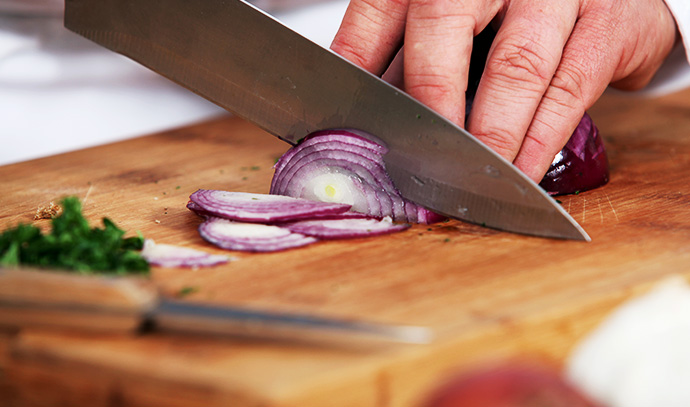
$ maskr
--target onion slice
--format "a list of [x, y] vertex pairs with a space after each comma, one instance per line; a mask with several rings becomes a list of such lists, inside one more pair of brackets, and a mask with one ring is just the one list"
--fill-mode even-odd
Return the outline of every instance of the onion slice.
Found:
[[372, 136], [345, 130], [328, 130], [312, 133], [284, 154], [275, 165], [275, 172], [271, 185], [270, 194], [285, 195], [297, 198], [350, 205], [352, 211], [364, 213], [372, 217], [380, 219], [388, 216], [398, 222], [421, 223], [432, 223], [446, 218], [411, 202], [403, 198], [386, 172], [383, 156], [387, 151], [386, 147]]
[[351, 206], [346, 204], [321, 202], [284, 196], [215, 190], [199, 189], [189, 197], [192, 204], [188, 204], [188, 208], [203, 216], [213, 216], [228, 219], [247, 222], [272, 223], [281, 221], [292, 220], [334, 215], [348, 211]]
[[285, 224], [284, 227], [294, 232], [323, 239], [341, 239], [365, 237], [392, 233], [404, 230], [411, 226], [408, 224], [399, 224], [393, 223], [391, 217], [385, 217], [380, 220], [370, 218], [366, 219], [345, 219], [323, 220], [308, 220]]
[[226, 263], [233, 259], [225, 255], [216, 255], [207, 253], [199, 250], [173, 245], [156, 243], [150, 239], [146, 239], [141, 254], [147, 262], [153, 265], [163, 267], [196, 267], [213, 266]]
[[209, 217], [199, 227], [199, 234], [207, 241], [221, 248], [229, 250], [260, 252], [271, 252], [304, 246], [316, 242], [316, 238], [293, 232], [289, 229], [273, 225], [238, 222], [215, 217]]

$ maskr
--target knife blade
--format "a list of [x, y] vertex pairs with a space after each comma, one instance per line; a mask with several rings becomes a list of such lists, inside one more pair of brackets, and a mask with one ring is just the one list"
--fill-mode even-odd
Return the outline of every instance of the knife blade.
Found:
[[558, 203], [510, 163], [495, 153], [466, 131], [393, 86], [291, 30], [269, 15], [242, 0], [65, 0], [65, 27], [103, 46], [134, 60], [292, 144], [316, 130], [339, 128], [356, 129], [375, 136], [386, 144], [389, 150], [384, 159], [389, 176], [405, 198], [447, 216], [497, 229], [531, 235], [590, 241], [588, 234]]
[[397, 325], [300, 313], [279, 312], [234, 306], [222, 306], [165, 298], [152, 281], [140, 278], [84, 276], [58, 271], [15, 269], [0, 269], [0, 326], [18, 328], [36, 327], [104, 333], [133, 333], [143, 329], [200, 335], [325, 344], [334, 343], [352, 345], [375, 343], [391, 343], [424, 344], [432, 341], [433, 333], [426, 327], [407, 325]]

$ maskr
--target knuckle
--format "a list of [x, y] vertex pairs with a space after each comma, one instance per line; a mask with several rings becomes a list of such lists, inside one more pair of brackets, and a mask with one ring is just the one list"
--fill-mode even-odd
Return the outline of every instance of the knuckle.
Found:
[[361, 47], [361, 38], [343, 35], [339, 35], [334, 38], [333, 44], [330, 46], [334, 51], [341, 55], [353, 63], [368, 71], [375, 71], [374, 64], [371, 62], [373, 58], [366, 50], [366, 48]]
[[542, 85], [549, 82], [553, 73], [553, 59], [544, 48], [533, 40], [517, 36], [505, 41], [497, 45], [492, 58], [493, 60], [488, 69], [487, 74], [509, 81], [527, 82], [536, 82]]
[[472, 133], [474, 135], [482, 142], [498, 154], [509, 161], [514, 159], [521, 144], [521, 138], [512, 133], [506, 129], [495, 127], [480, 131], [473, 130]]
[[440, 100], [446, 98], [453, 97], [458, 90], [452, 87], [453, 79], [446, 75], [440, 74], [427, 73], [411, 73], [407, 75], [405, 82], [405, 87], [408, 92], [414, 95], [424, 95], [424, 99], [430, 100], [428, 99]]
[[[588, 75], [583, 69], [571, 64], [562, 64], [554, 76], [551, 82], [551, 87], [561, 93], [560, 100], [569, 107], [585, 108], [586, 102], [584, 92], [584, 86], [587, 82]], [[565, 98], [561, 97], [563, 94]]]

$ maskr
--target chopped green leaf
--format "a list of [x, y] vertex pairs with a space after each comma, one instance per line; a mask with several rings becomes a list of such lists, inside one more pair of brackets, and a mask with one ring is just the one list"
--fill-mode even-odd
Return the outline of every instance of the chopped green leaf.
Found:
[[184, 297], [199, 291], [198, 287], [189, 286], [185, 286], [180, 289], [177, 294], [178, 297]]
[[81, 204], [77, 197], [67, 197], [62, 202], [63, 212], [52, 220], [52, 231], [44, 235], [37, 226], [21, 224], [0, 234], [0, 265], [9, 266], [23, 265], [74, 270], [84, 274], [101, 273], [116, 274], [139, 273], [147, 274], [150, 266], [138, 252], [143, 246], [143, 236], [124, 238], [125, 232], [116, 226], [114, 222], [107, 218], [103, 218], [103, 228], [91, 228], [81, 212]]

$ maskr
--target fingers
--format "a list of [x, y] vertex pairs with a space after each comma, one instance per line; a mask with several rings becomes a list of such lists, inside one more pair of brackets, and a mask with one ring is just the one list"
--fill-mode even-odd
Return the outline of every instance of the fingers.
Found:
[[474, 10], [459, 7], [453, 0], [442, 0], [420, 1], [413, 0], [410, 5], [405, 37], [404, 80], [404, 89], [412, 96], [452, 121], [462, 124], [464, 120], [464, 100], [473, 35], [477, 24]]
[[402, 44], [408, 5], [408, 0], [352, 0], [349, 4], [340, 27], [334, 38], [331, 46], [332, 50], [368, 71], [381, 76]]
[[404, 72], [404, 88], [409, 94], [447, 118], [459, 125], [464, 126], [465, 98], [473, 38], [490, 22], [500, 7], [500, 2], [495, 1], [419, 0], [410, 0], [405, 33]]
[[468, 130], [507, 160], [512, 161], [517, 157], [526, 134], [534, 116], [560, 63], [563, 49], [578, 18], [578, 5], [571, 1], [533, 0], [513, 1], [506, 12], [501, 26], [493, 43], [468, 122]]
[[562, 59], [536, 112], [514, 163], [521, 170], [537, 182], [547, 170], [553, 158], [567, 141], [576, 127], [584, 113], [604, 91], [613, 75], [620, 57], [620, 48], [609, 46], [615, 39], [607, 24], [611, 21], [596, 12], [589, 12], [580, 18], [571, 35], [564, 49]]

